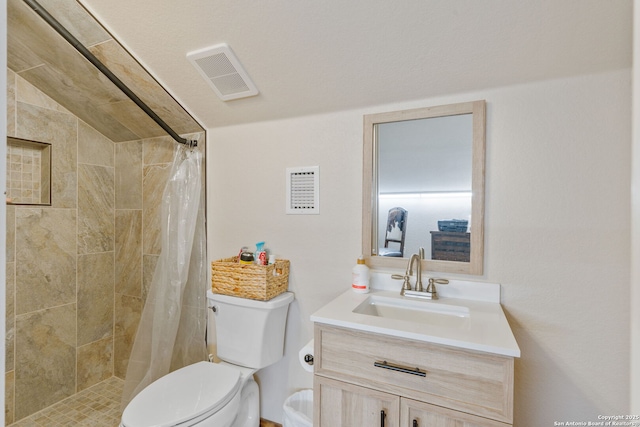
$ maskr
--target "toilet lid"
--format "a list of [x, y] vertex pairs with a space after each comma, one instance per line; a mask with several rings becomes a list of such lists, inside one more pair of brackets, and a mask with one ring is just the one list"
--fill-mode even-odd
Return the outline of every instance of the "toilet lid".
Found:
[[240, 371], [232, 367], [209, 362], [199, 362], [175, 371], [159, 379], [142, 390], [127, 406], [122, 417], [122, 425], [126, 427], [167, 427], [186, 422], [207, 412], [214, 413], [229, 402], [240, 388]]

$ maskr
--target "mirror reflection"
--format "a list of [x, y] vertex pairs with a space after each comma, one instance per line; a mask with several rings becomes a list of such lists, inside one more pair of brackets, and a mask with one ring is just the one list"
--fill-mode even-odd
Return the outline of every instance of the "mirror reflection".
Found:
[[376, 143], [378, 154], [377, 176], [378, 198], [378, 255], [391, 256], [405, 257], [418, 252], [419, 247], [425, 248], [427, 258], [469, 262], [469, 221], [471, 216], [472, 114], [459, 115], [379, 124], [375, 125]]
[[437, 271], [477, 274], [482, 273], [484, 182], [484, 101], [465, 103], [365, 116], [365, 181], [363, 211], [363, 247], [372, 265], [405, 267], [408, 258], [422, 246], [425, 250], [425, 268]]

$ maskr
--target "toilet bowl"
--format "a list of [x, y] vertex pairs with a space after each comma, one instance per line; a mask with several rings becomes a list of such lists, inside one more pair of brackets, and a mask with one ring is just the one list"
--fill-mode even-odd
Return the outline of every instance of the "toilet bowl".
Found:
[[278, 361], [283, 356], [284, 332], [288, 308], [294, 294], [287, 292], [267, 301], [258, 301], [213, 294], [208, 291], [209, 304], [216, 316], [217, 350], [221, 363], [199, 362], [179, 369], [160, 378], [148, 386], [133, 398], [123, 413], [120, 427], [259, 427], [259, 389], [252, 375], [259, 369]]
[[[217, 426], [232, 426], [241, 405], [248, 408], [252, 405], [256, 410], [251, 418], [259, 421], [257, 403], [250, 401], [249, 394], [242, 395], [245, 390], [250, 392], [255, 387], [255, 400], [257, 400], [257, 386], [253, 380], [251, 371], [243, 372], [237, 367], [202, 361], [175, 371], [157, 380], [135, 396], [123, 413], [120, 427], [163, 426]], [[254, 423], [246, 426], [258, 425]]]

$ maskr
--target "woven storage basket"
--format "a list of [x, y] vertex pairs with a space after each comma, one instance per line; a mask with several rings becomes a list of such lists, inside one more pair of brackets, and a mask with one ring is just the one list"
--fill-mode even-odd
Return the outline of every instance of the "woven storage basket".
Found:
[[286, 291], [288, 287], [289, 264], [288, 260], [277, 259], [274, 264], [264, 266], [253, 264], [241, 264], [237, 262], [237, 257], [233, 257], [211, 262], [212, 278], [212, 289], [214, 293], [264, 301], [269, 300]]

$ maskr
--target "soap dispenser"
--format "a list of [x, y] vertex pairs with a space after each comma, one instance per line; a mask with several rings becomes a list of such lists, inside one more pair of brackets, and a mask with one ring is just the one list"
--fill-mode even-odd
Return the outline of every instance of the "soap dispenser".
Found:
[[358, 258], [357, 262], [352, 271], [352, 291], [359, 293], [369, 293], [370, 272], [368, 267], [365, 263], [365, 260], [363, 254]]

